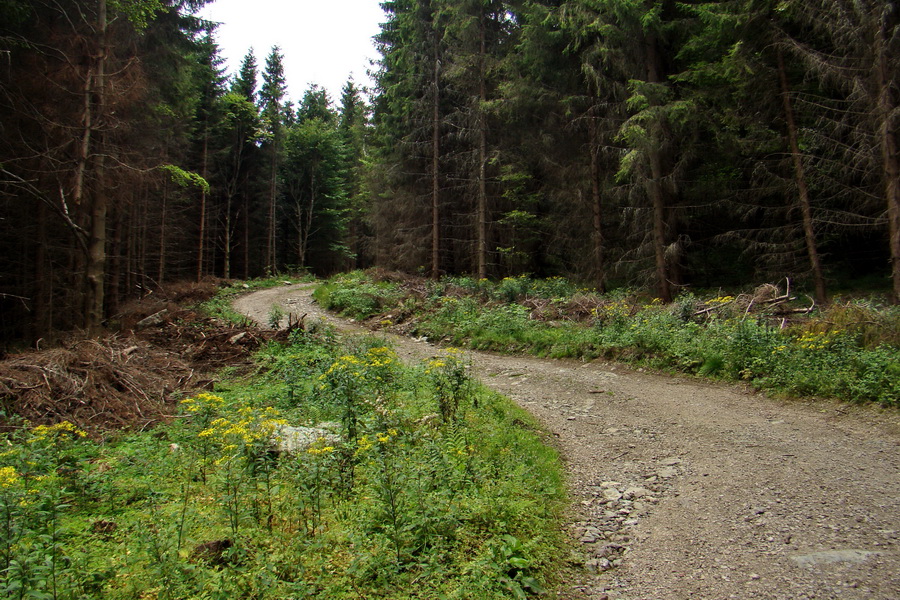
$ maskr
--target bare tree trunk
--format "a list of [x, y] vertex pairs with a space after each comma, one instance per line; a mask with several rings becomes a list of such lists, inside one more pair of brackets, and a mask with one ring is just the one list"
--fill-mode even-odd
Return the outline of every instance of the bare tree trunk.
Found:
[[780, 46], [777, 50], [777, 64], [790, 148], [793, 162], [801, 212], [802, 222], [807, 252], [813, 277], [816, 301], [820, 304], [824, 304], [827, 298], [824, 278], [814, 230], [812, 210], [798, 138], [783, 55]]
[[269, 201], [267, 225], [267, 236], [266, 265], [265, 270], [267, 275], [273, 275], [277, 272], [276, 259], [276, 210], [277, 188], [277, 162], [278, 152], [277, 143], [273, 141], [273, 153], [270, 174], [270, 180]]
[[[96, 157], [95, 169], [96, 175], [96, 188], [92, 196], [87, 262], [86, 266], [85, 329], [90, 334], [98, 333], [104, 317], [104, 281], [106, 261], [106, 227], [108, 204], [106, 185], [105, 156], [101, 151]], [[107, 0], [99, 0], [98, 23], [99, 54], [96, 64], [96, 84], [93, 91], [98, 116], [102, 117], [105, 106], [105, 72], [107, 53]]]
[[132, 231], [138, 241], [136, 259], [136, 284], [141, 293], [142, 298], [147, 294], [149, 289], [148, 264], [148, 241], [149, 233], [148, 229], [145, 225], [148, 221], [149, 217], [148, 212], [148, 190], [146, 185], [141, 187], [140, 200], [140, 212], [139, 216], [135, 221], [134, 227]]
[[591, 204], [593, 216], [592, 227], [592, 235], [594, 262], [593, 268], [596, 287], [599, 292], [604, 292], [606, 283], [603, 228], [603, 207], [601, 189], [600, 150], [599, 134], [597, 130], [595, 98], [592, 93], [592, 105], [589, 111], [590, 176], [591, 184]]
[[124, 286], [128, 294], [132, 294], [136, 284], [135, 278], [136, 268], [137, 242], [137, 236], [133, 235], [137, 229], [135, 225], [137, 211], [134, 202], [134, 193], [132, 193], [132, 206], [128, 214], [128, 234], [126, 238], [127, 247], [125, 257], [125, 277]]
[[482, 279], [487, 278], [487, 249], [488, 219], [486, 181], [487, 145], [487, 126], [484, 111], [486, 100], [485, 61], [486, 57], [485, 20], [486, 16], [482, 15], [480, 27], [479, 85], [479, 105], [477, 109], [478, 145], [478, 190], [476, 216], [477, 238], [477, 278]]
[[431, 269], [432, 278], [438, 278], [441, 272], [440, 255], [441, 244], [440, 225], [440, 187], [439, 183], [440, 167], [440, 65], [439, 40], [435, 32], [434, 53], [433, 92], [432, 113], [432, 163], [431, 168], [432, 190], [431, 206], [432, 210]]
[[232, 240], [232, 204], [233, 198], [230, 192], [226, 201], [224, 223], [224, 229], [223, 250], [224, 256], [223, 277], [228, 280], [231, 276], [231, 262]]
[[304, 234], [304, 226], [305, 220], [303, 217], [303, 201], [298, 198], [296, 203], [294, 204], [294, 208], [297, 212], [297, 264], [302, 267], [306, 259], [306, 254], [305, 250], [306, 244]]
[[[197, 251], [197, 259], [196, 280], [199, 282], [202, 278], [204, 271], [204, 262], [205, 258], [204, 254], [206, 235], [207, 201], [207, 190], [204, 186], [201, 190], [200, 209], [200, 218]], [[204, 124], [204, 133], [201, 166], [201, 175], [206, 181], [208, 176], [208, 143], [209, 135], [208, 122]]]
[[311, 176], [310, 189], [310, 199], [305, 225], [303, 228], [303, 236], [301, 252], [301, 258], [300, 267], [307, 267], [307, 259], [309, 239], [312, 229], [314, 214], [314, 208], [316, 204], [317, 189], [315, 171], [318, 166], [314, 164]]
[[885, 183], [885, 197], [887, 206], [893, 294], [894, 303], [900, 304], [900, 145], [897, 138], [896, 113], [898, 108], [893, 89], [895, 85], [894, 73], [888, 57], [888, 44], [896, 27], [889, 23], [886, 10], [876, 40], [878, 98], [878, 113], [880, 128], [879, 134], [882, 153], [883, 175]]
[[35, 281], [33, 330], [31, 333], [34, 341], [50, 334], [52, 329], [52, 296], [50, 276], [48, 272], [47, 250], [48, 244], [47, 224], [48, 214], [47, 205], [41, 201], [38, 205], [37, 238], [35, 248], [35, 269], [34, 273]]
[[[664, 187], [665, 171], [664, 173], [661, 145], [664, 140], [658, 139], [648, 151], [650, 167], [650, 179], [647, 183], [652, 208], [654, 259], [658, 293], [661, 300], [669, 303], [672, 299], [672, 293], [669, 276], [666, 253], [667, 241], [667, 225], [666, 218], [668, 204]], [[647, 81], [653, 83], [662, 83], [662, 77], [657, 45], [655, 37], [651, 36], [645, 40], [646, 54]]]
[[159, 261], [157, 277], [157, 283], [161, 286], [164, 282], [166, 270], [167, 219], [168, 217], [168, 180], [163, 183], [163, 190], [161, 212], [160, 237], [159, 242]]
[[662, 183], [663, 173], [660, 152], [653, 148], [650, 152], [651, 179], [648, 190], [651, 198], [653, 219], [653, 237], [657, 290], [661, 300], [669, 303], [672, 299], [672, 293], [669, 281], [666, 254], [666, 203]]
[[249, 204], [248, 194], [245, 192], [243, 199], [244, 227], [243, 232], [243, 278], [246, 280], [250, 278], [250, 262], [249, 243], [250, 237], [249, 233], [250, 227]]
[[112, 237], [108, 254], [109, 265], [106, 285], [107, 309], [110, 314], [117, 314], [122, 295], [122, 243], [124, 224], [123, 214], [126, 209], [122, 203], [116, 203], [110, 208], [112, 225], [111, 229]]

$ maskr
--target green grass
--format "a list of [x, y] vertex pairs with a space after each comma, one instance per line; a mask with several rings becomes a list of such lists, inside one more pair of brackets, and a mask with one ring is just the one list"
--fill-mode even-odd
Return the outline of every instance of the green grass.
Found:
[[398, 285], [387, 282], [378, 282], [369, 280], [362, 272], [352, 272], [334, 277], [317, 288], [314, 293], [314, 297], [320, 305], [345, 317], [363, 320], [381, 312], [384, 308], [395, 305], [401, 297], [401, 291]]
[[[462, 356], [450, 350], [424, 364], [405, 368], [382, 340], [370, 337], [342, 340], [328, 328], [294, 333], [290, 344], [271, 344], [257, 357], [266, 374], [247, 380], [226, 381], [215, 392], [187, 398], [173, 422], [152, 430], [93, 439], [64, 424], [51, 429], [24, 427], [9, 436], [0, 455], [0, 592], [4, 598], [248, 598], [271, 599], [300, 598], [484, 599], [523, 598], [547, 586], [560, 550], [559, 518], [566, 496], [558, 455], [541, 442], [541, 429], [528, 414], [470, 379]], [[294, 454], [274, 454], [268, 440], [273, 429], [282, 424], [324, 426], [332, 433]]]
[[[669, 306], [627, 291], [601, 296], [561, 280], [537, 281], [526, 277], [508, 278], [498, 282], [457, 277], [427, 282], [428, 294], [402, 292], [395, 283], [391, 289], [392, 304], [385, 299], [380, 305], [383, 314], [405, 315], [404, 330], [436, 341], [475, 349], [561, 358], [566, 357], [588, 359], [602, 357], [719, 380], [748, 382], [761, 390], [792, 396], [821, 396], [856, 402], [876, 402], [886, 406], [900, 406], [900, 309], [865, 300], [838, 301], [809, 315], [792, 314], [790, 322], [754, 295], [701, 298], [685, 293]], [[340, 296], [346, 306], [357, 304], [356, 295], [381, 284], [370, 282], [368, 273], [357, 272], [327, 281], [328, 296]], [[378, 313], [373, 310], [365, 314], [376, 321]]]

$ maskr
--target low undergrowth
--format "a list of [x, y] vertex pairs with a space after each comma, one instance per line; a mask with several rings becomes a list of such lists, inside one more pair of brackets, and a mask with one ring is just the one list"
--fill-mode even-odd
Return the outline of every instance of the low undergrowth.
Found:
[[[414, 368], [401, 365], [392, 350], [374, 337], [343, 341], [328, 330], [294, 332], [288, 344], [271, 344], [258, 356], [267, 374], [252, 381], [231, 382], [181, 401], [178, 417], [155, 430], [96, 438], [67, 422], [34, 427], [25, 423], [8, 435], [0, 455], [0, 596], [7, 598], [211, 598], [338, 598], [522, 598], [540, 592], [559, 547], [558, 518], [565, 496], [557, 455], [542, 444], [535, 421], [504, 398], [487, 391], [470, 379], [465, 358], [452, 349]], [[310, 427], [302, 444], [290, 424]]]
[[774, 286], [765, 286], [739, 296], [701, 297], [686, 293], [668, 305], [624, 291], [604, 296], [579, 288], [564, 279], [534, 280], [527, 277], [507, 278], [498, 282], [455, 277], [429, 282], [396, 277], [394, 282], [368, 283], [369, 274], [359, 272], [330, 279], [319, 298], [327, 308], [346, 312], [359, 303], [358, 297], [382, 286], [391, 292], [378, 300], [379, 310], [356, 315], [368, 317], [374, 326], [399, 328], [404, 332], [455, 345], [502, 352], [522, 352], [557, 358], [609, 358], [717, 379], [746, 381], [760, 389], [796, 396], [823, 396], [858, 402], [877, 402], [887, 406], [900, 406], [900, 309], [867, 301], [837, 301], [828, 307], [811, 309]]

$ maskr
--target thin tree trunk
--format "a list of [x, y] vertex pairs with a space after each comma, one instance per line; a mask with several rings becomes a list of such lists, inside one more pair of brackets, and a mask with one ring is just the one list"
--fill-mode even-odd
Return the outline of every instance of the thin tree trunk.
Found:
[[[672, 299], [672, 293], [666, 256], [667, 236], [667, 227], [666, 218], [667, 204], [665, 191], [663, 185], [665, 175], [663, 167], [663, 158], [660, 146], [664, 140], [659, 139], [648, 151], [651, 177], [647, 183], [652, 209], [652, 223], [655, 269], [658, 293], [661, 300], [669, 303]], [[655, 37], [650, 36], [645, 40], [646, 48], [647, 81], [653, 83], [662, 83], [662, 77]]]
[[163, 183], [163, 190], [161, 212], [160, 239], [159, 240], [159, 261], [157, 277], [157, 283], [162, 286], [165, 278], [166, 266], [167, 223], [168, 203], [168, 181]]
[[138, 240], [136, 260], [136, 278], [138, 290], [140, 289], [142, 298], [147, 294], [150, 287], [148, 284], [148, 238], [149, 234], [148, 229], [145, 225], [148, 221], [148, 197], [149, 193], [146, 185], [142, 187], [140, 197], [140, 215], [136, 220], [133, 232], [137, 232], [136, 236]]
[[276, 210], [277, 188], [277, 169], [278, 149], [277, 142], [273, 140], [273, 153], [270, 174], [270, 185], [267, 230], [266, 269], [266, 275], [273, 275], [277, 272], [276, 261]]
[[432, 163], [431, 168], [432, 188], [431, 209], [432, 207], [431, 274], [432, 278], [439, 278], [441, 270], [440, 257], [441, 242], [440, 227], [440, 187], [439, 183], [440, 169], [440, 66], [439, 43], [437, 33], [435, 31], [434, 56], [432, 118]]
[[137, 237], [133, 234], [136, 230], [135, 223], [137, 212], [134, 201], [134, 195], [133, 191], [131, 195], [132, 201], [132, 205], [128, 215], [128, 235], [125, 236], [127, 246], [125, 258], [125, 277], [124, 286], [128, 294], [131, 294], [135, 288], [135, 284]]
[[[106, 227], [108, 204], [106, 185], [105, 157], [102, 152], [96, 155], [96, 187], [94, 191], [90, 217], [89, 245], [86, 269], [87, 292], [85, 302], [85, 328], [90, 335], [98, 333], [104, 317], [104, 280], [106, 261]], [[95, 103], [98, 116], [103, 116], [105, 104], [105, 70], [107, 54], [107, 0], [99, 0], [98, 22], [99, 36], [99, 54], [96, 67]], [[102, 145], [102, 139], [97, 142]]]
[[898, 143], [895, 113], [898, 107], [894, 98], [894, 71], [888, 57], [888, 43], [892, 36], [894, 27], [889, 25], [886, 11], [876, 40], [877, 76], [879, 94], [878, 105], [883, 171], [888, 218], [889, 239], [894, 303], [900, 304], [900, 147]]
[[249, 243], [250, 237], [249, 233], [250, 227], [249, 204], [248, 194], [245, 192], [243, 200], [244, 223], [243, 238], [243, 278], [246, 280], [250, 278], [250, 262]]
[[87, 71], [83, 88], [82, 133], [77, 149], [74, 183], [73, 188], [73, 201], [76, 207], [80, 206], [84, 196], [85, 176], [90, 153], [94, 122], [93, 100], [95, 83], [94, 66], [90, 65]]
[[595, 98], [592, 98], [592, 105], [589, 112], [590, 175], [591, 183], [591, 205], [593, 214], [592, 235], [594, 262], [593, 268], [597, 290], [601, 293], [605, 291], [606, 276], [605, 269], [603, 226], [603, 207], [601, 189], [600, 151], [599, 136], [597, 129]]
[[223, 277], [228, 280], [231, 275], [231, 267], [232, 223], [232, 197], [230, 193], [226, 201], [225, 211], [223, 249], [224, 255]]
[[673, 299], [669, 282], [666, 255], [666, 224], [665, 220], [666, 206], [662, 184], [663, 173], [660, 152], [653, 148], [650, 152], [651, 180], [649, 184], [649, 192], [651, 197], [653, 218], [653, 239], [657, 288], [660, 299], [665, 302], [669, 302]]
[[803, 228], [807, 252], [813, 277], [816, 301], [820, 304], [826, 303], [826, 287], [815, 235], [812, 210], [798, 138], [783, 55], [780, 46], [777, 50], [777, 64], [790, 148], [793, 162], [801, 212]]
[[47, 249], [48, 245], [47, 224], [48, 214], [47, 207], [44, 202], [39, 202], [38, 208], [37, 238], [35, 248], [35, 269], [34, 273], [35, 281], [33, 330], [31, 334], [35, 341], [50, 334], [52, 327], [52, 312], [51, 307], [52, 297], [50, 277], [47, 271]]
[[479, 279], [487, 278], [487, 237], [488, 219], [486, 181], [487, 143], [486, 120], [484, 112], [484, 108], [486, 101], [486, 76], [484, 63], [486, 56], [485, 23], [486, 16], [482, 15], [480, 27], [479, 85], [479, 105], [477, 109], [478, 145], [478, 187], [476, 223], [477, 231], [477, 275]]
[[124, 224], [123, 214], [125, 207], [121, 202], [110, 207], [112, 225], [111, 229], [112, 237], [108, 254], [109, 266], [106, 285], [107, 309], [110, 314], [117, 314], [122, 295], [122, 243]]
[[307, 259], [309, 239], [313, 223], [314, 209], [316, 202], [317, 189], [315, 171], [318, 165], [314, 163], [311, 175], [310, 190], [310, 201], [306, 218], [305, 226], [303, 228], [303, 234], [301, 252], [300, 256], [301, 260], [300, 267], [307, 267]]
[[305, 219], [303, 217], [303, 207], [302, 200], [298, 199], [294, 207], [297, 212], [297, 264], [302, 267], [304, 262], [306, 261], [306, 255], [304, 251], [305, 244], [303, 235]]
[[[196, 279], [199, 283], [204, 273], [204, 255], [206, 235], [207, 201], [207, 192], [205, 187], [201, 188], [200, 211], [200, 218], [197, 251], [197, 258]], [[208, 118], [204, 125], [204, 133], [201, 163], [201, 175], [206, 181], [208, 176], [208, 141], [209, 137], [208, 122]]]

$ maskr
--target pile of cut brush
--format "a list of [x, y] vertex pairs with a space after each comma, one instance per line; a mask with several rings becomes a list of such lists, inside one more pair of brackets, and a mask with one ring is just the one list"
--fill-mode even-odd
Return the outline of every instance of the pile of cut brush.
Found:
[[[144, 323], [100, 339], [76, 339], [46, 350], [32, 350], [10, 355], [0, 361], [0, 430], [15, 427], [26, 421], [33, 425], [54, 423], [67, 420], [83, 429], [97, 433], [111, 429], [143, 429], [171, 417], [180, 398], [200, 390], [213, 388], [218, 371], [227, 366], [247, 370], [252, 368], [252, 355], [263, 343], [287, 337], [289, 331], [263, 331], [253, 326], [228, 324], [168, 303], [154, 305], [148, 303], [130, 311], [126, 318], [129, 324]], [[148, 317], [141, 314], [154, 310]]]

